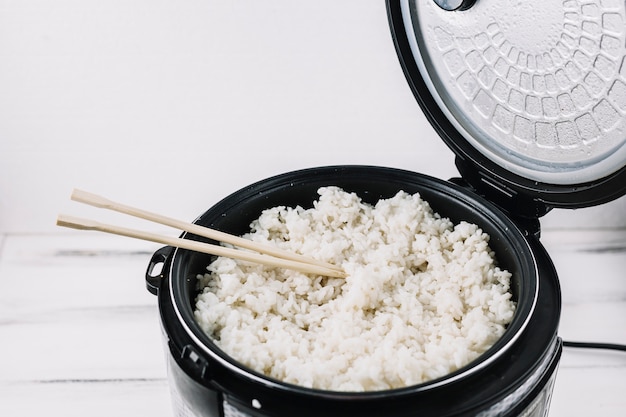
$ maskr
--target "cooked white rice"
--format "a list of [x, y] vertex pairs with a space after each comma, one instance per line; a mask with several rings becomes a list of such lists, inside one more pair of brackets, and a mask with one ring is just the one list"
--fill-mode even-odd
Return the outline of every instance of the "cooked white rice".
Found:
[[475, 225], [463, 222], [457, 225], [433, 212], [418, 194], [412, 195], [402, 192], [373, 206], [363, 203], [359, 197], [334, 186], [319, 189], [320, 198], [311, 209], [278, 207], [267, 210], [252, 225], [247, 238], [297, 252], [342, 266], [349, 276], [345, 279], [328, 278], [219, 258], [208, 267], [208, 273], [198, 276], [201, 292], [197, 298], [195, 317], [202, 328], [223, 351], [246, 366], [273, 378], [306, 387], [337, 391], [366, 391], [392, 389], [420, 383], [446, 375], [467, 364], [484, 352], [502, 335], [516, 310], [510, 291], [510, 273], [497, 267], [485, 233]]

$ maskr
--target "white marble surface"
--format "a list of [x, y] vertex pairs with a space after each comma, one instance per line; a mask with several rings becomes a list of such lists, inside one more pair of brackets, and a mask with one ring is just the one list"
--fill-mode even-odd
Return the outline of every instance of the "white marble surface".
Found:
[[[104, 416], [172, 416], [160, 335], [156, 298], [145, 290], [144, 273], [151, 255], [158, 245], [117, 237], [84, 232], [77, 233], [42, 235], [0, 235], [0, 416]], [[625, 230], [591, 230], [581, 231], [556, 230], [545, 231], [542, 240], [550, 252], [561, 276], [563, 306], [560, 335], [568, 340], [626, 343], [626, 237]], [[558, 373], [550, 416], [559, 417], [599, 415], [607, 417], [623, 416], [626, 409], [626, 353], [565, 348]]]

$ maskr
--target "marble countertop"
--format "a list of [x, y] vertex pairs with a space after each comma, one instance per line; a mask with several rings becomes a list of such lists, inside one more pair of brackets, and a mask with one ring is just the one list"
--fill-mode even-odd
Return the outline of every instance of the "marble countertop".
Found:
[[[69, 233], [41, 235], [0, 235], [0, 351], [0, 415], [127, 416], [135, 415], [172, 416], [156, 298], [145, 289], [144, 274], [151, 255], [159, 246], [148, 243], [94, 233]], [[562, 287], [563, 305], [559, 335], [565, 340], [626, 343], [626, 278], [626, 230], [553, 230], [543, 232], [542, 241], [549, 251], [559, 273]], [[626, 408], [626, 352], [565, 348], [561, 360], [552, 401], [550, 417], [601, 415], [606, 417], [621, 416]]]

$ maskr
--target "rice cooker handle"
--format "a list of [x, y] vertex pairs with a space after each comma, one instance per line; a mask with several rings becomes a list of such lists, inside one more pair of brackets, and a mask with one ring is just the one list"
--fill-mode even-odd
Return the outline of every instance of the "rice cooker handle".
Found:
[[[171, 246], [166, 246], [159, 249], [153, 254], [146, 271], [145, 278], [147, 291], [157, 296], [160, 285], [166, 278], [167, 265], [169, 265], [170, 260], [175, 248]], [[160, 266], [159, 270], [156, 268]]]

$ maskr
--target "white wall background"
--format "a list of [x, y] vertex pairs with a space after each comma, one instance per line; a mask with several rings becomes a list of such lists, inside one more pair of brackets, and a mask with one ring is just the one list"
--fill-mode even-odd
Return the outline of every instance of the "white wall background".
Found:
[[[232, 191], [273, 174], [311, 166], [333, 164], [375, 164], [409, 169], [445, 178], [456, 175], [452, 155], [426, 122], [406, 83], [394, 51], [383, 0], [319, 0], [313, 1], [265, 0], [105, 0], [0, 0], [0, 233], [65, 233], [53, 224], [60, 211], [124, 223], [128, 220], [69, 202], [70, 189], [78, 187], [125, 202], [190, 220]], [[554, 211], [545, 218], [544, 227], [626, 227], [626, 197], [605, 206], [568, 212]]]

